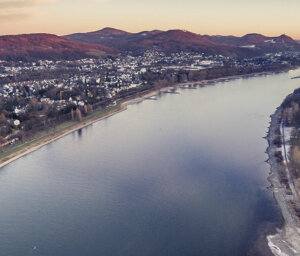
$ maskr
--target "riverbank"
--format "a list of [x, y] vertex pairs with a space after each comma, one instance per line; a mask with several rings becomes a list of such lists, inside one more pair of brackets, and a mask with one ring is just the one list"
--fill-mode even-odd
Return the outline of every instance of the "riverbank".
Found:
[[269, 157], [268, 162], [271, 168], [271, 172], [269, 178], [271, 184], [271, 188], [273, 192], [275, 199], [281, 211], [282, 216], [284, 223], [282, 229], [277, 229], [277, 234], [267, 235], [268, 244], [273, 254], [277, 256], [283, 256], [287, 255], [289, 256], [300, 255], [300, 228], [299, 223], [291, 208], [288, 197], [285, 187], [281, 184], [279, 174], [280, 162], [279, 164], [277, 160], [275, 154], [278, 150], [278, 147], [274, 144], [274, 140], [276, 137], [276, 127], [278, 127], [280, 121], [280, 117], [282, 113], [282, 109], [281, 107], [276, 110], [276, 112], [271, 116], [271, 120], [267, 138], [269, 146], [268, 145], [267, 152]]
[[[118, 106], [108, 111], [104, 114], [100, 114], [93, 117], [87, 116], [88, 121], [87, 119], [79, 123], [77, 122], [70, 125], [58, 131], [50, 132], [53, 134], [46, 135], [40, 138], [28, 141], [12, 149], [12, 153], [7, 154], [3, 157], [0, 156], [0, 168], [1, 168], [14, 161], [26, 155], [39, 149], [44, 146], [69, 134], [92, 124], [96, 122], [107, 118], [123, 111], [126, 110], [128, 105], [133, 104], [139, 103], [145, 100], [163, 93], [180, 88], [191, 88], [188, 86], [194, 86], [190, 89], [197, 87], [203, 87], [213, 85], [219, 82], [223, 82], [228, 81], [235, 79], [253, 77], [262, 75], [266, 75], [272, 73], [277, 73], [280, 71], [273, 72], [261, 72], [248, 74], [228, 76], [209, 80], [204, 80], [196, 82], [190, 82], [180, 83], [169, 86], [164, 87], [157, 89], [152, 89], [145, 91], [141, 94], [137, 94], [127, 98], [120, 100]], [[64, 122], [60, 125], [64, 126]]]
[[72, 124], [58, 131], [50, 132], [54, 134], [46, 135], [37, 139], [31, 140], [20, 145], [20, 149], [16, 148], [12, 148], [12, 153], [5, 156], [0, 159], [0, 168], [1, 168], [18, 159], [28, 154], [37, 150], [46, 145], [67, 135], [73, 132], [83, 128], [90, 125], [94, 123], [110, 117], [116, 114], [126, 110], [128, 105], [138, 103], [143, 101], [146, 99], [168, 91], [180, 85], [175, 85], [177, 86], [172, 86], [163, 88], [159, 90], [155, 90], [148, 92], [141, 96], [136, 96], [129, 99], [121, 101], [120, 104], [108, 111], [104, 114], [100, 113], [94, 117], [88, 116], [87, 119], [81, 122], [75, 122], [77, 123], [72, 122]]
[[57, 131], [57, 130], [52, 131], [48, 131], [50, 134], [24, 143], [20, 145], [20, 149], [16, 149], [12, 148], [12, 153], [8, 155], [3, 157], [0, 161], [0, 168], [1, 168], [10, 163], [28, 154], [37, 150], [46, 145], [67, 135], [73, 132], [83, 128], [92, 124], [95, 122], [105, 119], [113, 115], [121, 112], [126, 109], [126, 105], [119, 105], [103, 113], [100, 112], [99, 115], [95, 114], [89, 117], [85, 120], [81, 122], [71, 122], [71, 124]]

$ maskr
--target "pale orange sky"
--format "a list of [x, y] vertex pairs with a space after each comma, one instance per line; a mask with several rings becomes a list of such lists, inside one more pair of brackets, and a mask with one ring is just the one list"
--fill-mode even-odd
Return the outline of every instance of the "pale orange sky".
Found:
[[133, 32], [156, 29], [166, 30], [171, 29], [185, 29], [202, 34], [242, 35], [254, 32], [272, 36], [286, 34], [300, 40], [300, 0], [147, 0], [32, 0], [0, 0], [0, 35], [43, 32], [61, 35], [77, 32], [84, 32], [97, 30], [109, 26]]

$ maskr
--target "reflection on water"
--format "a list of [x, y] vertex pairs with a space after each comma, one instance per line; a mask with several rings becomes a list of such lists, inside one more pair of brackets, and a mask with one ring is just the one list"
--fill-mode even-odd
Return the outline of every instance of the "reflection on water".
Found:
[[214, 86], [189, 90], [178, 89], [179, 94], [172, 93], [162, 94], [156, 101], [150, 100], [137, 105], [129, 106], [128, 110], [78, 131], [44, 147], [40, 150], [15, 161], [0, 171], [0, 255], [80, 256], [85, 255], [125, 256], [130, 255], [182, 256], [215, 255], [246, 255], [260, 225], [266, 222], [275, 222], [280, 219], [271, 194], [266, 190], [269, 167], [265, 162], [267, 142], [262, 138], [266, 134], [270, 115], [286, 96], [297, 87], [297, 80], [289, 77], [299, 75], [300, 70], [288, 73], [222, 82]]

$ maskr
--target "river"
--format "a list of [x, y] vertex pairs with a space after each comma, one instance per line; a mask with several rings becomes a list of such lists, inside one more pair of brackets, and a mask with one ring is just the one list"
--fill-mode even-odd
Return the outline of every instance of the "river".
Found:
[[68, 135], [0, 169], [0, 256], [101, 256], [207, 256], [245, 256], [256, 240], [259, 229], [268, 223], [279, 223], [282, 218], [270, 191], [266, 188], [269, 184], [267, 179], [270, 168], [265, 162], [267, 143], [265, 139], [271, 115], [287, 95], [300, 85], [300, 79], [289, 79], [300, 74], [299, 69], [285, 73], [264, 75], [221, 82], [203, 88], [191, 89], [178, 89], [179, 94], [162, 94], [155, 100], [146, 100], [138, 104], [130, 105], [127, 110]]

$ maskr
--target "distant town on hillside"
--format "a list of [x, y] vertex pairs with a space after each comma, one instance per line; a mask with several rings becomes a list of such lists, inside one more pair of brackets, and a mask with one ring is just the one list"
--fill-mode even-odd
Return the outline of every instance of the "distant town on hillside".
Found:
[[95, 109], [104, 109], [118, 105], [123, 99], [175, 84], [193, 83], [218, 78], [264, 72], [285, 70], [300, 65], [300, 44], [288, 36], [268, 37], [258, 34], [248, 34], [242, 37], [199, 35], [188, 31], [178, 30], [163, 31], [157, 30], [132, 33], [110, 28], [105, 28], [99, 31], [67, 35], [62, 37], [48, 34], [31, 34], [0, 37], [0, 143], [2, 147], [26, 140], [38, 131], [47, 129], [68, 120], [75, 121], [81, 121], [82, 117], [90, 115]]

